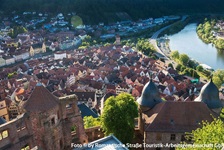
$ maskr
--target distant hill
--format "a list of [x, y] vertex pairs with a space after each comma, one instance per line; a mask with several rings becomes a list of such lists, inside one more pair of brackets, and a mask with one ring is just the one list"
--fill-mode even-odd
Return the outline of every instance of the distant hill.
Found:
[[32, 11], [49, 12], [56, 13], [61, 12], [65, 13], [70, 12], [75, 12], [82, 18], [84, 23], [94, 23], [103, 22], [107, 23], [131, 18], [134, 20], [141, 18], [143, 19], [149, 17], [157, 17], [165, 15], [172, 15], [186, 13], [211, 13], [224, 12], [224, 0], [0, 0], [0, 9], [7, 12], [18, 11]]

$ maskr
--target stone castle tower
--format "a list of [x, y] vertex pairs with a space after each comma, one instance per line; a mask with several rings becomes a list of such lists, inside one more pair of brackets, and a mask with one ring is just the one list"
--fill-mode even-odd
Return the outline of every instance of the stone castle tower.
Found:
[[85, 133], [84, 129], [83, 122], [80, 112], [77, 106], [77, 96], [73, 95], [57, 98], [46, 89], [42, 84], [38, 83], [29, 98], [26, 102], [22, 104], [21, 108], [22, 115], [18, 116], [16, 119], [12, 120], [8, 123], [1, 126], [1, 130], [3, 130], [5, 134], [4, 141], [0, 141], [0, 148], [6, 147], [11, 150], [26, 149], [30, 149], [35, 148], [43, 150], [56, 150], [71, 149], [71, 143], [88, 143], [88, 138]]

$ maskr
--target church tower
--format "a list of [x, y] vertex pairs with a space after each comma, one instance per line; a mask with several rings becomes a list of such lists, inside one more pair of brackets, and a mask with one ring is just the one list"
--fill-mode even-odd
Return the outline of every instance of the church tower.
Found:
[[33, 47], [31, 45], [30, 50], [30, 56], [34, 56], [35, 53]]
[[46, 46], [44, 42], [42, 45], [42, 53], [45, 53], [46, 51]]
[[116, 43], [115, 41], [116, 45], [120, 45], [121, 43], [120, 39], [120, 35], [117, 34], [116, 37]]

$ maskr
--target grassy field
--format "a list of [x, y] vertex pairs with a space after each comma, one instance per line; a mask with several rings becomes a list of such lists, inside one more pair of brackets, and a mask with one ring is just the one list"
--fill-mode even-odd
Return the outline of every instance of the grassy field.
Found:
[[82, 18], [76, 15], [77, 16], [73, 16], [71, 19], [71, 23], [73, 27], [76, 27], [80, 25], [84, 25], [83, 24]]

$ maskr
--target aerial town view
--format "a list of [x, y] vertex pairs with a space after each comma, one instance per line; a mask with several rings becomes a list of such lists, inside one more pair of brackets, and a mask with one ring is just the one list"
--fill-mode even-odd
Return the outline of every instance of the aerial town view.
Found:
[[224, 150], [224, 1], [217, 0], [82, 0], [0, 0], [0, 150], [138, 150]]

